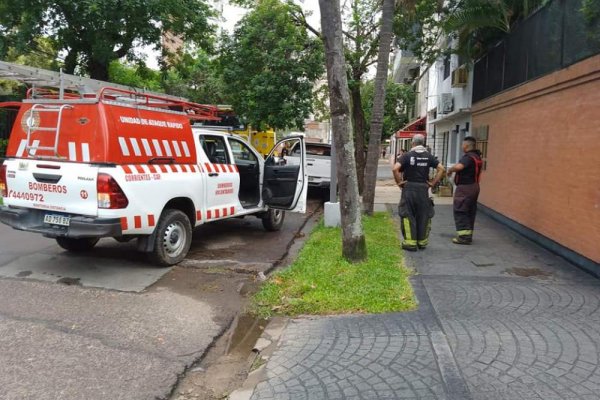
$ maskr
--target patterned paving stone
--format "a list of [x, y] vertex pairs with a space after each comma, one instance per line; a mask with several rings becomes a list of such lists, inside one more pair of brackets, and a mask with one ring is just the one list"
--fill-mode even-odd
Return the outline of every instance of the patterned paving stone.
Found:
[[[516, 282], [512, 279], [490, 282], [479, 280], [431, 279], [426, 277], [425, 284], [459, 366], [475, 398], [548, 399], [568, 399], [589, 396], [600, 398], [600, 373], [598, 369], [600, 344], [600, 287], [596, 285], [541, 283], [529, 280]], [[493, 397], [489, 393], [497, 393], [499, 397]]]
[[429, 339], [426, 334], [408, 334], [404, 332], [384, 331], [385, 335], [370, 335], [378, 329], [367, 330], [368, 335], [358, 336], [352, 327], [356, 317], [337, 318], [332, 319], [294, 320], [281, 339], [280, 346], [268, 363], [268, 380], [258, 385], [252, 399], [285, 398], [282, 393], [291, 394], [291, 399], [348, 399], [356, 397], [362, 399], [444, 399], [444, 389]]
[[267, 379], [256, 387], [252, 399], [380, 399], [517, 400], [600, 400], [600, 281], [579, 270], [484, 216], [478, 216], [475, 245], [454, 247], [450, 242], [452, 229], [452, 207], [437, 207], [432, 236], [428, 250], [408, 255], [406, 261], [420, 272], [412, 281], [420, 305], [418, 310], [410, 313], [313, 318], [292, 320], [288, 325], [276, 351], [267, 364]]

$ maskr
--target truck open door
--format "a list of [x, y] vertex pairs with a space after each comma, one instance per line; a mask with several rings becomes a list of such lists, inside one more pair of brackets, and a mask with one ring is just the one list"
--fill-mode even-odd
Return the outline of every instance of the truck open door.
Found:
[[[285, 210], [302, 213], [306, 211], [308, 184], [308, 179], [306, 165], [306, 149], [304, 136], [296, 135], [284, 139], [276, 144], [267, 157], [264, 165], [262, 194], [264, 203], [271, 208]], [[286, 158], [292, 148], [299, 148], [301, 149], [299, 163], [289, 163]]]

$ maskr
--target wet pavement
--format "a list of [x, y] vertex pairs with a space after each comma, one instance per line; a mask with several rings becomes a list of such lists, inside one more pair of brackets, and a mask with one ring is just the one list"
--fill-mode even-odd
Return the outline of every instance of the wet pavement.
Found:
[[[258, 282], [257, 273], [271, 268], [284, 260], [303, 226], [315, 219], [309, 214], [287, 214], [283, 229], [279, 233], [265, 232], [259, 219], [252, 217], [208, 224], [195, 231], [192, 252], [185, 262], [173, 268], [158, 268], [146, 262], [145, 258], [134, 250], [134, 243], [120, 244], [111, 239], [104, 240], [87, 255], [73, 255], [63, 251], [53, 241], [34, 234], [19, 232], [0, 224], [0, 399], [66, 399], [165, 399], [170, 397], [182, 374], [201, 359], [243, 308], [247, 295]], [[319, 209], [320, 201], [312, 200], [309, 207], [312, 212]]]
[[262, 372], [263, 378], [253, 391], [246, 392], [253, 399], [448, 399], [467, 400], [600, 399], [600, 281], [545, 250], [482, 214], [478, 215], [474, 244], [470, 246], [455, 246], [450, 241], [454, 231], [451, 205], [437, 205], [429, 249], [406, 255], [406, 260], [417, 272], [412, 281], [419, 303], [418, 310], [407, 313], [301, 318], [288, 320], [274, 352]]

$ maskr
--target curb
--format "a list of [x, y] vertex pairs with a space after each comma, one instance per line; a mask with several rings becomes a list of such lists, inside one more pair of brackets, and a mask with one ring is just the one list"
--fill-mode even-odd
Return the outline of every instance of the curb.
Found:
[[256, 353], [255, 362], [260, 364], [257, 368], [250, 371], [242, 387], [230, 393], [228, 400], [250, 400], [251, 397], [257, 385], [261, 382], [266, 379], [266, 366], [268, 361], [278, 346], [281, 337], [291, 318], [279, 317], [274, 317], [268, 324], [262, 334], [258, 339], [252, 351]]

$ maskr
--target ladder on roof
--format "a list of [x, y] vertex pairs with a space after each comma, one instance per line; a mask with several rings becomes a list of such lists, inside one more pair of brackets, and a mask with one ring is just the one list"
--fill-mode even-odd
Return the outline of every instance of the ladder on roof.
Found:
[[[141, 107], [147, 107], [154, 110], [179, 112], [186, 115], [190, 120], [209, 121], [216, 121], [220, 120], [217, 114], [218, 110], [217, 106], [192, 103], [183, 98], [88, 78], [53, 71], [0, 61], [0, 79], [9, 79], [31, 85], [27, 97], [37, 101], [28, 112], [26, 151], [30, 156], [34, 156], [38, 150], [50, 151], [57, 157], [62, 118], [66, 111], [73, 109], [75, 103], [94, 99], [100, 101], [114, 101], [127, 104], [134, 104]], [[32, 140], [33, 131], [42, 131], [54, 133], [54, 141], [53, 146], [40, 146], [40, 140]], [[36, 120], [40, 113], [57, 113], [57, 126], [36, 126]], [[44, 99], [48, 100], [59, 100], [68, 104], [57, 105], [52, 102], [43, 102]], [[58, 96], [55, 91], [47, 88], [59, 88]]]
[[[61, 123], [64, 110], [74, 109], [71, 105], [66, 104], [58, 105], [34, 104], [29, 112], [29, 116], [26, 121], [27, 131], [26, 145], [25, 149], [29, 156], [34, 156], [38, 150], [47, 150], [53, 152], [54, 156], [59, 158], [58, 150], [60, 130]], [[36, 113], [44, 113], [57, 113], [57, 125], [48, 127], [35, 126]], [[37, 131], [52, 132], [54, 135], [54, 146], [39, 146], [40, 141], [36, 140], [32, 142], [32, 131]]]
[[133, 87], [111, 83], [89, 78], [66, 74], [61, 71], [57, 72], [23, 65], [0, 61], [0, 79], [7, 79], [16, 81], [37, 87], [51, 87], [59, 89], [59, 99], [68, 99], [73, 97], [65, 97], [65, 91], [77, 92], [82, 97], [86, 94], [97, 94], [102, 88], [109, 87], [115, 88], [126, 91], [135, 92], [142, 94], [154, 95], [179, 101], [186, 101], [186, 99], [179, 97], [167, 95]]

